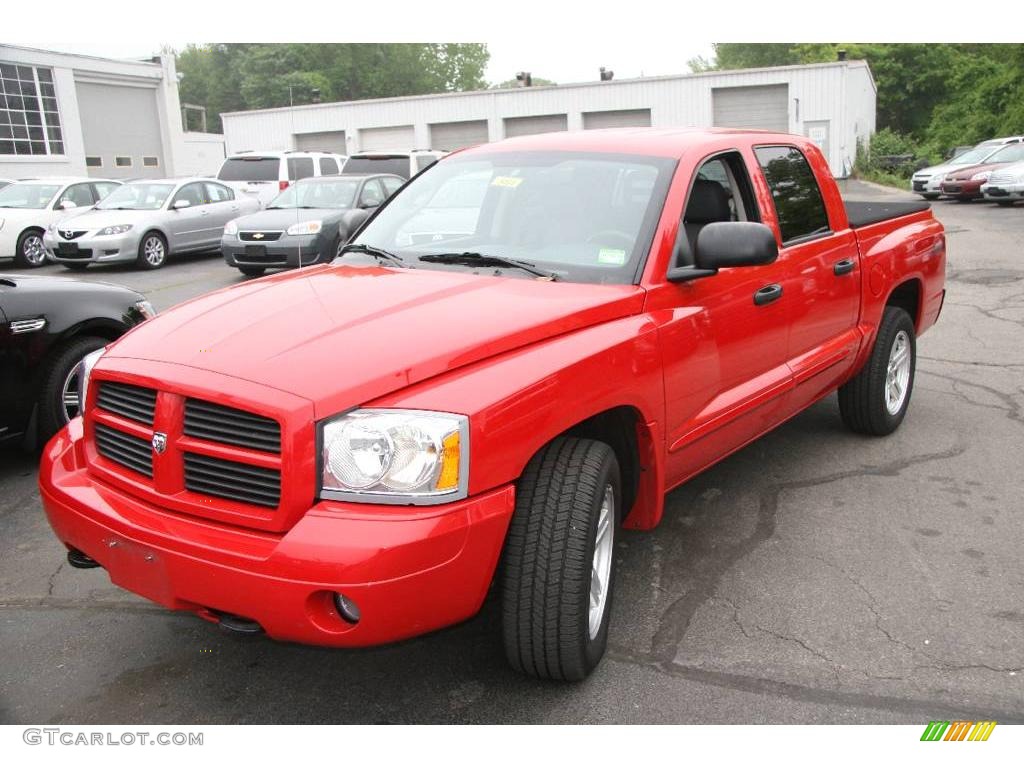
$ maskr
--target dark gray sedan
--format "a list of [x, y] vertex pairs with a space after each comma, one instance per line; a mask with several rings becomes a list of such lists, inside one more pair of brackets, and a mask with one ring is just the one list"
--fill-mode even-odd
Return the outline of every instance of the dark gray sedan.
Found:
[[269, 268], [289, 268], [330, 262], [368, 216], [405, 182], [401, 177], [387, 174], [343, 175], [305, 178], [289, 186], [262, 211], [236, 219], [225, 227], [221, 245], [225, 262], [248, 276], [260, 276]]

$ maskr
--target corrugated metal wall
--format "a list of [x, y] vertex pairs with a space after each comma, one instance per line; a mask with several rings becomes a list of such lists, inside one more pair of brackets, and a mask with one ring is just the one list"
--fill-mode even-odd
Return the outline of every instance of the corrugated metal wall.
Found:
[[511, 119], [565, 114], [567, 130], [583, 130], [585, 113], [648, 109], [653, 127], [711, 127], [713, 119], [712, 90], [717, 88], [788, 85], [788, 131], [803, 135], [805, 121], [830, 121], [829, 162], [836, 175], [848, 169], [855, 154], [856, 134], [865, 134], [865, 126], [874, 127], [875, 92], [865, 63], [852, 61], [828, 64], [612, 81], [550, 87], [536, 87], [316, 105], [222, 115], [228, 151], [246, 150], [296, 149], [296, 134], [345, 131], [348, 155], [363, 148], [358, 139], [368, 129], [413, 126], [410, 148], [431, 146], [431, 124], [486, 120], [490, 142], [506, 138], [506, 126], [522, 124]]

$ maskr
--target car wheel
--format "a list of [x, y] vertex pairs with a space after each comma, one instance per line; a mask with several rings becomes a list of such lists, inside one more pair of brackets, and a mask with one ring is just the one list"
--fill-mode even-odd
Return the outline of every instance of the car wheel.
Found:
[[997, 205], [1001, 207], [1009, 207], [1013, 206], [1014, 202], [1015, 201], [1010, 201], [1002, 200], [1000, 201], [996, 201]]
[[85, 271], [88, 267], [88, 263], [76, 263], [62, 262], [62, 266], [66, 269], [73, 271]]
[[894, 432], [903, 421], [910, 401], [916, 371], [916, 344], [914, 324], [907, 312], [901, 308], [889, 306], [885, 310], [870, 357], [860, 372], [851, 380], [840, 388], [838, 393], [840, 410], [843, 421], [853, 431], [868, 435], [883, 436]]
[[157, 269], [163, 266], [167, 257], [167, 244], [163, 236], [155, 232], [150, 232], [145, 235], [140, 242], [137, 263], [141, 267], [145, 269]]
[[46, 253], [43, 241], [43, 233], [39, 230], [27, 230], [19, 236], [16, 247], [15, 264], [22, 267], [35, 268], [43, 266], [46, 260]]
[[552, 441], [529, 462], [517, 486], [515, 509], [508, 533], [502, 564], [502, 602], [504, 647], [508, 661], [517, 671], [540, 678], [575, 681], [585, 678], [601, 660], [607, 644], [615, 570], [614, 546], [621, 508], [621, 487], [619, 466], [611, 446], [595, 440], [565, 437]]
[[240, 266], [239, 269], [242, 274], [248, 277], [253, 277], [253, 278], [262, 276], [265, 272], [265, 268], [257, 267], [250, 267]]
[[936, 200], [941, 196], [938, 194], [931, 193], [922, 195], [923, 199], [930, 201]]
[[101, 337], [84, 336], [75, 338], [55, 351], [46, 364], [41, 381], [38, 404], [39, 442], [44, 443], [71, 419], [78, 415], [78, 364], [86, 355], [105, 346], [109, 342]]

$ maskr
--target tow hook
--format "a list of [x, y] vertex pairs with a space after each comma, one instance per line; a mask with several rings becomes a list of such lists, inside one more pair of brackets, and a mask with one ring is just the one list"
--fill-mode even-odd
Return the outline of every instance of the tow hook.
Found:
[[70, 549], [67, 554], [67, 562], [73, 567], [80, 569], [89, 569], [101, 567], [101, 564], [80, 551], [75, 549]]

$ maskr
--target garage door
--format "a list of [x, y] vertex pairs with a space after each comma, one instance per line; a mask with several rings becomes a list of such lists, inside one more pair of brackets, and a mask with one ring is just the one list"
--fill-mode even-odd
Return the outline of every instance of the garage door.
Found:
[[319, 151], [348, 155], [345, 131], [330, 131], [299, 134], [295, 135], [295, 146], [296, 150]]
[[715, 88], [712, 93], [713, 105], [713, 125], [717, 127], [729, 127], [774, 130], [787, 133], [789, 129], [788, 102], [788, 84], [780, 85], [721, 88]]
[[371, 151], [394, 150], [410, 150], [414, 148], [415, 135], [413, 125], [395, 126], [367, 129], [361, 129], [359, 132], [360, 150], [364, 152]]
[[488, 124], [486, 120], [477, 120], [430, 124], [430, 148], [451, 151], [465, 147], [487, 143], [489, 138], [488, 131]]
[[638, 109], [636, 110], [620, 110], [587, 112], [583, 113], [583, 129], [593, 129], [627, 127], [651, 127], [651, 109]]
[[567, 115], [562, 114], [546, 115], [510, 118], [505, 118], [504, 122], [505, 136], [510, 137], [552, 132], [567, 131]]

